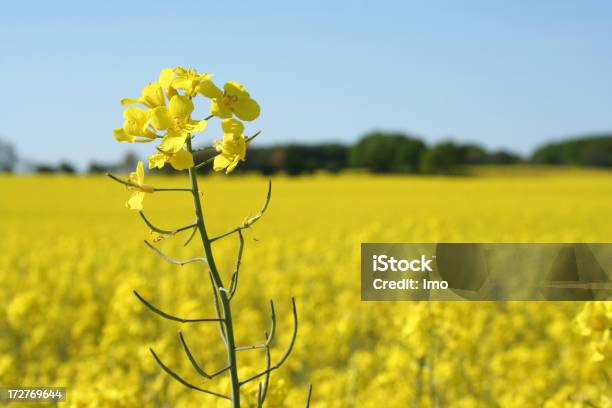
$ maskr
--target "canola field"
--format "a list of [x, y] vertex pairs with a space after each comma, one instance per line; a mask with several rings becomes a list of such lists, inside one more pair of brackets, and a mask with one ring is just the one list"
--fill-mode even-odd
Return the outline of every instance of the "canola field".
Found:
[[[303, 407], [309, 382], [314, 385], [311, 407], [612, 407], [612, 307], [610, 303], [546, 302], [360, 302], [359, 255], [361, 242], [610, 242], [612, 235], [612, 173], [586, 170], [533, 168], [510, 172], [490, 171], [475, 177], [376, 176], [353, 174], [336, 176], [320, 175], [296, 178], [274, 177], [271, 203], [265, 215], [245, 235], [245, 252], [233, 309], [238, 345], [260, 343], [269, 325], [268, 298], [276, 301], [279, 327], [272, 360], [281, 356], [291, 336], [291, 296], [296, 296], [300, 322], [296, 349], [281, 369], [272, 373], [267, 407]], [[68, 407], [226, 407], [228, 402], [183, 387], [160, 370], [147, 350], [152, 346], [167, 365], [195, 383], [226, 393], [229, 381], [223, 377], [203, 382], [185, 357], [177, 333], [181, 329], [202, 367], [211, 372], [225, 365], [224, 347], [215, 324], [182, 324], [161, 320], [133, 297], [133, 288], [166, 311], [189, 317], [213, 316], [210, 283], [202, 265], [175, 266], [161, 260], [142, 243], [152, 235], [136, 212], [125, 209], [126, 189], [106, 177], [27, 176], [0, 176], [0, 386], [68, 386]], [[229, 230], [260, 209], [268, 183], [262, 176], [202, 176], [205, 221], [212, 235]], [[194, 222], [190, 193], [156, 192], [145, 197], [144, 212], [158, 227], [171, 229]], [[202, 256], [197, 238], [185, 248], [186, 232], [158, 243], [159, 249], [180, 259]], [[230, 239], [214, 244], [225, 281], [232, 273], [237, 241]], [[262, 350], [239, 352], [240, 375], [245, 377], [265, 367]], [[149, 178], [151, 184], [160, 187], [188, 187], [187, 177]], [[256, 382], [252, 388], [244, 388], [244, 407], [257, 398]]]

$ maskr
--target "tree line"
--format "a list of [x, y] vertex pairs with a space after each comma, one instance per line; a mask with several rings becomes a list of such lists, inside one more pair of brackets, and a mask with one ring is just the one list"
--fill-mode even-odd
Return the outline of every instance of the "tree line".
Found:
[[[452, 141], [447, 141], [429, 146], [420, 139], [400, 133], [370, 132], [362, 137], [358, 142], [351, 146], [333, 143], [310, 145], [293, 144], [268, 147], [249, 147], [246, 161], [236, 168], [243, 172], [256, 171], [267, 175], [280, 172], [292, 175], [308, 174], [317, 171], [324, 171], [335, 173], [348, 169], [363, 169], [376, 173], [425, 173], [448, 174], [461, 172], [461, 166], [484, 164], [514, 164], [522, 161], [521, 157], [511, 152], [501, 150], [490, 152], [475, 144], [459, 144]], [[196, 157], [196, 161], [202, 161], [211, 156], [204, 155]]]
[[[460, 174], [466, 166], [481, 165], [510, 165], [524, 163], [554, 165], [570, 165], [600, 167], [612, 167], [612, 135], [591, 135], [543, 145], [537, 148], [530, 157], [524, 157], [514, 152], [501, 149], [491, 151], [477, 144], [456, 142], [449, 140], [429, 145], [419, 138], [398, 132], [387, 132], [375, 131], [364, 135], [354, 145], [332, 144], [303, 145], [299, 144], [280, 145], [271, 147], [249, 147], [247, 160], [238, 167], [242, 171], [256, 171], [267, 175], [281, 172], [291, 175], [296, 175], [323, 170], [334, 173], [347, 169], [364, 169], [374, 173]], [[210, 156], [202, 155], [196, 161], [206, 160]]]
[[612, 167], [612, 135], [594, 135], [589, 137], [575, 138], [559, 142], [546, 144], [536, 149], [532, 157], [533, 162], [537, 163], [555, 165], [571, 165], [601, 167]]
[[[476, 144], [463, 144], [449, 140], [429, 145], [419, 138], [398, 132], [375, 131], [364, 135], [353, 145], [327, 143], [310, 145], [302, 144], [291, 144], [266, 147], [250, 146], [247, 155], [247, 161], [240, 164], [236, 171], [245, 172], [257, 172], [268, 175], [279, 173], [297, 175], [323, 171], [335, 173], [348, 169], [362, 169], [378, 173], [460, 174], [467, 165], [508, 165], [522, 163], [608, 167], [612, 167], [612, 135], [592, 135], [543, 145], [537, 148], [531, 156], [526, 158], [507, 150], [490, 151]], [[103, 173], [107, 171], [121, 171], [133, 168], [138, 159], [133, 153], [128, 153], [119, 163], [105, 163], [91, 162], [86, 172], [91, 173]], [[13, 171], [18, 161], [15, 149], [10, 144], [0, 141], [0, 171]], [[42, 173], [76, 173], [75, 166], [65, 161], [57, 165], [37, 164], [32, 167], [32, 171]], [[194, 155], [196, 163], [207, 160], [215, 151], [203, 150]]]

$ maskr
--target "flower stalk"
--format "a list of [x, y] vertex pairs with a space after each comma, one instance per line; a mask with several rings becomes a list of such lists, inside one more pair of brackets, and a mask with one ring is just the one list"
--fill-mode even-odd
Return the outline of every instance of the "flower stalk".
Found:
[[[240, 408], [240, 384], [238, 376], [232, 318], [231, 308], [227, 293], [216, 266], [210, 240], [207, 233], [204, 218], [200, 197], [200, 193], [195, 169], [192, 168], [188, 170], [190, 179], [197, 226], [201, 239], [205, 256], [208, 261], [209, 270], [214, 284], [213, 290], [220, 297], [225, 329], [225, 336], [227, 355], [231, 385], [231, 398], [233, 407]], [[193, 153], [192, 143], [189, 137], [186, 144], [188, 152]]]

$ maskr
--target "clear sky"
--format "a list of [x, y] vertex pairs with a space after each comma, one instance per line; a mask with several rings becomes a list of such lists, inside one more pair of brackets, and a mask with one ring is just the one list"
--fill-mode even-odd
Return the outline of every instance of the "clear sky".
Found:
[[[264, 130], [257, 143], [338, 141], [351, 142], [370, 129], [401, 130], [423, 137], [428, 143], [450, 137], [465, 141], [475, 141], [491, 148], [503, 147], [526, 153], [541, 142], [589, 132], [612, 131], [612, 1], [459, 1], [399, 2], [371, 1], [193, 2], [167, 1], [40, 2], [20, 1], [3, 2], [0, 11], [0, 83], [0, 138], [14, 142], [21, 157], [42, 161], [70, 160], [82, 166], [90, 160], [113, 161], [134, 145], [115, 143], [111, 130], [122, 123], [120, 97], [136, 97], [145, 83], [156, 80], [160, 67], [184, 65], [215, 74], [216, 81], [239, 80], [262, 106], [262, 115], [248, 130]], [[219, 138], [219, 123], [211, 123], [202, 140]]]

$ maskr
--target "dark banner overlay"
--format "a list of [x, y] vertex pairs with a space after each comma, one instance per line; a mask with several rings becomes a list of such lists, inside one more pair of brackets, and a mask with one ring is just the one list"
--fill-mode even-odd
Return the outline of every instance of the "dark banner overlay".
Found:
[[506, 244], [474, 243], [400, 244], [362, 243], [361, 248], [361, 299], [365, 301], [398, 300], [542, 300], [561, 301], [584, 300], [612, 300], [612, 244], [607, 243], [553, 244]]

